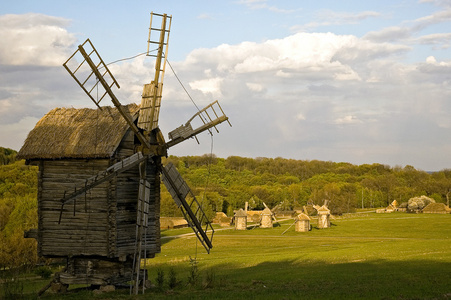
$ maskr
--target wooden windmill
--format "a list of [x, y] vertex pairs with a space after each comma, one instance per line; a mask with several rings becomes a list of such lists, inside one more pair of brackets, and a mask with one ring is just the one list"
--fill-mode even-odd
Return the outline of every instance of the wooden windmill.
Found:
[[[139, 283], [144, 283], [146, 274], [140, 267], [142, 258], [149, 258], [160, 252], [159, 227], [160, 172], [162, 180], [199, 240], [208, 253], [211, 249], [214, 230], [193, 193], [172, 164], [162, 166], [161, 157], [167, 155], [167, 149], [223, 122], [228, 120], [217, 101], [198, 111], [189, 121], [169, 133], [170, 141], [166, 142], [158, 126], [159, 115], [168, 48], [168, 43], [172, 17], [165, 14], [151, 14], [147, 55], [155, 57], [155, 75], [151, 83], [144, 86], [140, 108], [135, 105], [122, 106], [112, 90], [120, 86], [88, 38], [63, 65], [99, 109], [84, 111], [54, 109], [40, 121], [29, 135], [18, 156], [40, 167], [38, 194], [39, 226], [36, 235], [39, 254], [45, 257], [62, 257], [67, 259], [66, 270], [58, 275], [57, 281], [65, 285], [74, 284], [117, 285], [132, 281], [137, 293]], [[103, 107], [99, 103], [106, 97], [110, 97], [116, 109]], [[94, 145], [84, 145], [72, 141], [86, 141], [90, 135]], [[62, 133], [49, 134], [51, 125], [55, 128], [64, 128]], [[153, 22], [161, 20], [161, 28], [152, 27]], [[193, 128], [192, 122], [200, 119], [200, 126]], [[151, 44], [157, 47], [156, 55], [150, 51]], [[81, 130], [78, 124], [82, 119], [85, 129]], [[104, 123], [109, 123], [107, 127], [100, 127]], [[62, 120], [60, 115], [65, 115], [66, 119]]]

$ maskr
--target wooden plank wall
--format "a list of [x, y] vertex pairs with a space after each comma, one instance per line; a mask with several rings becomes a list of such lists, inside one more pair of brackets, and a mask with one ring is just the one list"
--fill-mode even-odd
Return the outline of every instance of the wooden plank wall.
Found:
[[107, 218], [108, 212], [107, 199], [108, 181], [92, 189], [85, 196], [81, 195], [76, 200], [66, 203], [62, 212], [60, 225], [58, 222], [61, 210], [61, 204], [60, 200], [64, 195], [64, 191], [71, 192], [77, 186], [83, 186], [86, 179], [109, 166], [109, 159], [97, 160], [85, 160], [74, 159], [70, 160], [46, 160], [41, 162], [40, 179], [41, 188], [39, 202], [39, 242], [40, 253], [45, 256], [97, 255], [108, 256], [108, 227]]
[[[85, 195], [79, 196], [76, 200], [66, 203], [62, 212], [61, 224], [58, 224], [61, 210], [61, 204], [60, 200], [64, 195], [64, 191], [70, 193], [77, 187], [83, 186], [86, 179], [105, 169], [112, 164], [133, 154], [135, 145], [133, 132], [129, 131], [124, 137], [115, 156], [111, 159], [82, 159], [42, 160], [35, 163], [39, 165], [38, 194], [38, 255], [49, 257], [91, 255], [125, 259], [126, 256], [133, 255], [135, 247], [136, 221], [136, 211], [139, 183], [139, 171], [137, 167], [120, 174], [115, 178], [92, 189]], [[147, 257], [151, 257], [160, 252], [160, 177], [158, 168], [161, 158], [157, 157], [149, 160], [147, 167], [148, 180], [151, 185], [150, 211], [145, 250]]]
[[[116, 255], [120, 257], [133, 255], [135, 250], [137, 205], [139, 185], [139, 171], [138, 167], [127, 171], [119, 175], [116, 180], [115, 189], [115, 197], [117, 202], [115, 218], [116, 224]], [[154, 257], [155, 253], [160, 253], [160, 230], [159, 226], [160, 198], [160, 176], [156, 166], [161, 162], [158, 157], [156, 163], [151, 158], [147, 164], [147, 179], [151, 185], [151, 192], [149, 212], [149, 225], [147, 230], [145, 251], [148, 258]], [[132, 155], [134, 152], [134, 136], [132, 132], [129, 132], [122, 141], [119, 148], [118, 156], [122, 158]]]

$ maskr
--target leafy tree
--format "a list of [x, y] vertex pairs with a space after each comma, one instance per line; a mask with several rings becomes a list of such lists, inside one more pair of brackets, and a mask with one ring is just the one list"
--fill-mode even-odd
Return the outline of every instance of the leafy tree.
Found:
[[16, 161], [16, 157], [17, 153], [15, 150], [7, 148], [0, 147], [0, 165], [5, 165], [13, 163]]

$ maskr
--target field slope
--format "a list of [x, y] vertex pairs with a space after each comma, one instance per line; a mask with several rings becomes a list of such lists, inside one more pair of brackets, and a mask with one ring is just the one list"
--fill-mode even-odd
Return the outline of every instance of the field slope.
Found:
[[[162, 253], [146, 262], [150, 278], [155, 287], [131, 299], [451, 299], [451, 215], [410, 214], [402, 213], [383, 214], [365, 213], [332, 219], [332, 226], [328, 229], [316, 229], [316, 221], [312, 220], [313, 230], [305, 233], [295, 232], [292, 220], [280, 222], [280, 226], [269, 229], [256, 228], [244, 231], [236, 231], [231, 228], [218, 228], [214, 236], [212, 254], [207, 254], [188, 228], [162, 231]], [[46, 292], [40, 299], [130, 299], [128, 289], [102, 294], [97, 294], [85, 289], [63, 295], [56, 295]], [[49, 281], [34, 282], [34, 291], [29, 290], [32, 285], [26, 286], [27, 293], [36, 292]], [[170, 288], [171, 282], [177, 285]], [[158, 285], [158, 273], [161, 279]]]
[[451, 215], [408, 214], [404, 213], [382, 214], [369, 213], [364, 215], [354, 215], [332, 220], [332, 226], [328, 229], [316, 229], [313, 221], [313, 230], [306, 233], [295, 232], [294, 226], [288, 229], [292, 221], [281, 222], [281, 226], [270, 229], [257, 228], [245, 231], [219, 230], [214, 235], [214, 246], [210, 255], [206, 253], [193, 237], [166, 239], [160, 256], [148, 262], [151, 279], [156, 277], [158, 268], [167, 275], [171, 267], [178, 272], [178, 277], [184, 279], [190, 276], [190, 259], [196, 258], [199, 273], [204, 282], [214, 275], [213, 288], [191, 290], [189, 293], [176, 289], [171, 298], [216, 299], [240, 298], [257, 299], [292, 299], [296, 298], [311, 299], [408, 299], [451, 298]]

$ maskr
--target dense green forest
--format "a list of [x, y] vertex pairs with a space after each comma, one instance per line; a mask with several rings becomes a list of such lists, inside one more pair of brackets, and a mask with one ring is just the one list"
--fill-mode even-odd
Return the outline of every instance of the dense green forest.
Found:
[[[223, 211], [232, 217], [234, 209], [243, 208], [247, 200], [253, 209], [262, 209], [265, 204], [272, 208], [278, 205], [281, 210], [290, 210], [310, 203], [323, 204], [324, 200], [329, 200], [329, 207], [333, 214], [352, 212], [357, 208], [374, 208], [386, 206], [396, 199], [400, 203], [405, 202], [412, 197], [424, 195], [431, 197], [437, 202], [447, 202], [451, 191], [451, 170], [429, 173], [416, 169], [411, 166], [395, 167], [379, 164], [354, 165], [349, 163], [337, 163], [328, 161], [306, 160], [296, 160], [280, 158], [246, 158], [234, 156], [226, 158], [219, 158], [213, 155], [179, 157], [171, 156], [163, 160], [164, 164], [172, 161], [194, 192], [207, 214], [212, 218], [217, 211]], [[23, 160], [16, 161], [16, 151], [0, 147], [0, 268], [36, 263], [36, 242], [32, 239], [23, 239], [23, 231], [37, 227], [37, 167], [27, 166]], [[179, 216], [180, 212], [162, 184], [161, 216]]]
[[[357, 208], [374, 208], [388, 206], [394, 199], [401, 203], [415, 196], [426, 195], [438, 202], [447, 202], [451, 188], [451, 170], [429, 173], [416, 169], [412, 166], [395, 167], [379, 164], [354, 165], [349, 163], [312, 160], [298, 160], [279, 158], [247, 158], [232, 156], [225, 159], [208, 155], [179, 157], [171, 156], [166, 160], [172, 162], [198, 196], [207, 212], [222, 211], [231, 216], [234, 209], [243, 208], [247, 200], [253, 209], [264, 209], [263, 202], [272, 208], [278, 205], [281, 210], [289, 210], [311, 203], [320, 205], [329, 199], [329, 207], [333, 214], [352, 212]], [[162, 215], [171, 215], [177, 212], [168, 193], [162, 191]]]
[[0, 165], [6, 165], [14, 162], [16, 159], [17, 152], [14, 150], [7, 148], [0, 147]]
[[16, 161], [16, 151], [9, 149], [0, 147], [0, 268], [21, 266], [35, 264], [37, 260], [36, 245], [36, 241], [32, 239], [23, 239], [24, 231], [33, 228], [37, 228], [37, 167], [27, 166], [23, 160]]

